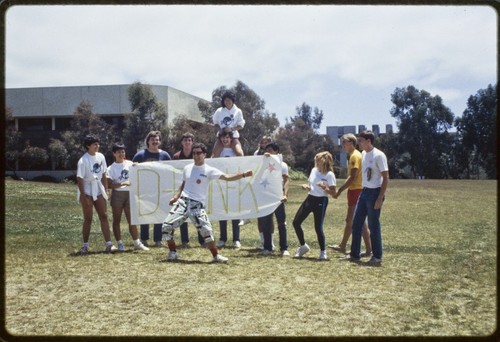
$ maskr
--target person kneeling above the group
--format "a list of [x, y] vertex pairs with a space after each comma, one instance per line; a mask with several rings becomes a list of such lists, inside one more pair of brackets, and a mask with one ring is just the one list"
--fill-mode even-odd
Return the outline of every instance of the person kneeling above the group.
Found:
[[214, 241], [214, 236], [212, 226], [205, 210], [205, 203], [208, 192], [209, 181], [213, 179], [219, 179], [227, 181], [233, 181], [248, 177], [253, 175], [253, 171], [249, 170], [242, 173], [232, 174], [228, 175], [215, 168], [205, 164], [205, 160], [207, 152], [207, 147], [202, 143], [194, 143], [192, 149], [194, 162], [185, 166], [183, 170], [183, 180], [177, 192], [169, 202], [172, 207], [162, 226], [162, 239], [167, 241], [169, 252], [167, 256], [167, 261], [172, 261], [177, 260], [179, 256], [176, 250], [176, 244], [174, 238], [174, 230], [178, 227], [189, 217], [205, 241], [213, 256], [213, 262], [227, 262], [227, 258], [219, 254]]

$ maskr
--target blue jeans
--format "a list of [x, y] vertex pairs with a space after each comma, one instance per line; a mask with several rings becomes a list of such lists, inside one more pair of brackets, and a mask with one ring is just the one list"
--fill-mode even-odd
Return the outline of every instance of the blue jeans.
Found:
[[[185, 243], [189, 243], [188, 222], [184, 222], [180, 227], [181, 242], [184, 244]], [[199, 244], [202, 245], [204, 244], [204, 240], [202, 236], [201, 236], [198, 231], [197, 235]]]
[[[240, 231], [239, 220], [232, 220], [232, 224], [233, 242], [236, 241], [240, 241]], [[219, 221], [220, 233], [220, 240], [226, 242], [227, 240], [227, 221]]]
[[[286, 219], [285, 204], [281, 203], [275, 211], [274, 213], [275, 215], [278, 227], [279, 239], [280, 248], [281, 252], [282, 252], [288, 249], [287, 238], [286, 223]], [[264, 239], [266, 240], [265, 237], [264, 235]]]
[[[155, 242], [162, 241], [162, 225], [161, 223], [159, 224], [154, 224], [153, 233], [153, 238]], [[149, 225], [147, 224], [145, 225], [140, 225], [140, 240], [145, 241], [149, 240]]]
[[364, 188], [361, 193], [356, 206], [353, 220], [352, 231], [351, 257], [358, 259], [360, 258], [360, 254], [362, 237], [362, 230], [364, 221], [368, 216], [368, 224], [370, 231], [370, 237], [372, 248], [373, 256], [378, 259], [382, 259], [382, 243], [380, 219], [381, 209], [374, 209], [375, 203], [380, 193], [381, 188], [369, 189], [371, 188]]

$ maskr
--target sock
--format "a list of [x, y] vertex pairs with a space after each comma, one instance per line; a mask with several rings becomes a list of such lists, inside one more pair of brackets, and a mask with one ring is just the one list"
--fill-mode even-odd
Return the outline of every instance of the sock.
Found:
[[118, 244], [123, 244], [123, 241], [122, 240], [118, 240], [117, 243]]
[[110, 241], [106, 241], [106, 246], [112, 246], [112, 242]]
[[88, 249], [89, 247], [89, 243], [88, 242], [84, 242], [83, 245], [83, 247]]
[[218, 253], [218, 251], [217, 247], [212, 247], [211, 249], [210, 247], [211, 254], [212, 252], [213, 257], [216, 257]]
[[140, 239], [135, 239], [137, 240], [133, 240], [134, 246], [138, 246], [140, 243]]

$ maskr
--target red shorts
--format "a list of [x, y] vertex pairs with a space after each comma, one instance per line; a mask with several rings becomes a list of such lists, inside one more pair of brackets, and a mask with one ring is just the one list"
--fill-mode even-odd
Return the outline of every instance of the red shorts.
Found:
[[354, 206], [356, 205], [359, 197], [362, 191], [362, 189], [356, 189], [354, 190], [348, 189], [347, 196], [348, 201], [348, 205], [349, 207]]

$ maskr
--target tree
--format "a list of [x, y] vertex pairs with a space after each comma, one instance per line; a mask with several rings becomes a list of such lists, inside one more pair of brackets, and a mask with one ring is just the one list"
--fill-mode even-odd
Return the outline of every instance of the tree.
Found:
[[27, 171], [30, 171], [33, 167], [42, 166], [49, 160], [49, 157], [46, 150], [42, 148], [34, 146], [31, 146], [29, 141], [27, 141], [25, 149], [20, 153], [20, 161], [22, 165], [26, 167]]
[[[98, 137], [100, 141], [100, 152], [106, 155], [111, 150], [111, 146], [116, 138], [116, 131], [114, 126], [108, 124], [95, 113], [93, 111], [92, 105], [87, 101], [82, 101], [77, 108], [76, 108], [71, 121], [69, 130], [62, 133], [62, 140], [67, 152], [67, 162], [66, 166], [76, 170], [77, 163], [79, 159], [86, 150], [85, 146], [83, 146], [84, 137], [88, 134], [92, 134]], [[59, 144], [56, 140], [53, 144]]]
[[314, 155], [321, 151], [330, 151], [333, 155], [334, 146], [332, 141], [328, 136], [320, 135], [316, 131], [320, 126], [322, 121], [323, 113], [316, 107], [313, 112], [311, 107], [305, 103], [296, 107], [296, 115], [287, 120], [284, 128], [280, 129], [276, 136], [276, 140], [281, 141], [288, 141], [291, 154], [291, 156], [285, 155], [285, 151], [282, 151], [285, 161], [295, 168], [308, 174], [314, 166]]
[[450, 109], [443, 105], [442, 100], [439, 96], [432, 96], [424, 90], [419, 90], [411, 85], [406, 88], [396, 88], [394, 92], [391, 96], [391, 101], [395, 104], [390, 112], [393, 117], [397, 119], [397, 124], [399, 131], [398, 138], [401, 151], [409, 154], [408, 164], [414, 176], [424, 176], [428, 178], [441, 178], [443, 175], [443, 165], [440, 163], [442, 154], [450, 152], [447, 144], [449, 137], [448, 130], [452, 125], [454, 116]]
[[[241, 81], [237, 81], [233, 87], [229, 88], [225, 86], [221, 86], [215, 89], [212, 93], [212, 102], [206, 103], [200, 101], [198, 105], [202, 116], [208, 124], [212, 124], [212, 118], [214, 113], [221, 105], [222, 95], [227, 91], [231, 91], [235, 96], [235, 104], [242, 110], [245, 122], [245, 126], [240, 132], [240, 139], [243, 149], [245, 155], [251, 155], [256, 149], [262, 135], [272, 135], [280, 125], [275, 113], [271, 113], [265, 109], [265, 101], [260, 98], [251, 88]], [[215, 129], [212, 128], [212, 138], [210, 149], [215, 142]]]
[[65, 145], [61, 140], [55, 139], [51, 139], [48, 148], [49, 152], [49, 156], [54, 165], [56, 169], [66, 169], [68, 166], [68, 160], [69, 154], [67, 149]]
[[12, 116], [12, 112], [10, 108], [6, 108], [5, 115], [6, 128], [5, 129], [5, 165], [7, 169], [14, 171], [14, 176], [17, 177], [15, 170], [17, 169], [16, 164], [23, 148], [22, 139], [22, 135], [16, 129], [14, 124], [14, 120]]
[[466, 170], [469, 177], [471, 173], [479, 174], [478, 166], [489, 178], [495, 179], [497, 172], [496, 158], [497, 144], [497, 86], [489, 84], [486, 89], [480, 89], [474, 96], [472, 95], [468, 98], [467, 107], [462, 116], [455, 119], [455, 123], [460, 141], [463, 149], [460, 155], [460, 166]]
[[192, 133], [195, 137], [194, 141], [197, 142], [203, 143], [207, 146], [210, 155], [213, 145], [214, 133], [213, 126], [195, 121], [191, 120], [184, 115], [179, 115], [173, 120], [171, 129], [170, 130], [171, 132], [166, 143], [166, 149], [171, 152], [172, 155], [177, 151], [181, 149], [181, 145], [180, 142], [183, 134], [187, 132]]
[[168, 140], [169, 131], [166, 125], [168, 117], [165, 107], [159, 102], [150, 85], [136, 82], [128, 88], [128, 98], [133, 113], [128, 114], [125, 119], [125, 128], [123, 132], [123, 140], [127, 147], [127, 154], [131, 157], [144, 145], [144, 139], [150, 131], [156, 130], [162, 132], [162, 143]]

